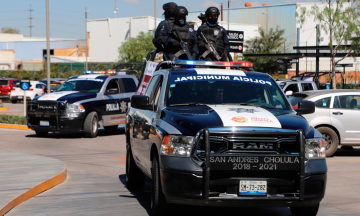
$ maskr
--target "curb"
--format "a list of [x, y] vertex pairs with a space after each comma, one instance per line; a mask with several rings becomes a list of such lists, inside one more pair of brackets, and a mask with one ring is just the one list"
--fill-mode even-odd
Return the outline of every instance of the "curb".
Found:
[[8, 111], [10, 109], [8, 108], [0, 108], [0, 111]]
[[25, 125], [21, 125], [9, 124], [1, 124], [0, 122], [0, 128], [16, 129], [25, 130], [32, 130], [30, 129]]
[[67, 167], [65, 167], [65, 168], [61, 173], [54, 177], [32, 188], [14, 199], [1, 209], [0, 210], [0, 215], [4, 215], [12, 209], [23, 202], [47, 190], [51, 188], [64, 182], [67, 178]]

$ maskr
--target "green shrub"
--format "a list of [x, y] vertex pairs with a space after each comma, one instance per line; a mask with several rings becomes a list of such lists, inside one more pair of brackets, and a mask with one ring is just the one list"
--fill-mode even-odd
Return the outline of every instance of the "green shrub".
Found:
[[26, 118], [22, 116], [7, 115], [1, 114], [0, 117], [0, 123], [10, 124], [25, 125], [26, 125]]

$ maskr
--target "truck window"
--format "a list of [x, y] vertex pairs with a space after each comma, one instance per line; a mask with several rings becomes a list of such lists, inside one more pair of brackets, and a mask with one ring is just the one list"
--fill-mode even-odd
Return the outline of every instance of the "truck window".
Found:
[[298, 92], [299, 92], [298, 85], [296, 84], [291, 84], [287, 87], [286, 88], [284, 92], [286, 93], [287, 91]]
[[301, 83], [301, 84], [303, 91], [314, 90], [312, 84], [310, 83]]
[[130, 78], [122, 78], [120, 79], [122, 84], [124, 88], [125, 93], [132, 92], [136, 92], [137, 89], [134, 79]]

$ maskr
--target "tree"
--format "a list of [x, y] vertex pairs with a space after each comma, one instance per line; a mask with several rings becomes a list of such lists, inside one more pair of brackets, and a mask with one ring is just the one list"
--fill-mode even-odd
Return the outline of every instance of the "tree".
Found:
[[[330, 57], [332, 68], [332, 88], [336, 90], [336, 82], [335, 67], [339, 62], [348, 57], [357, 55], [359, 51], [359, 41], [360, 31], [359, 26], [360, 22], [359, 0], [319, 0], [323, 3], [320, 7], [314, 4], [308, 12], [305, 7], [298, 8], [296, 16], [299, 18], [298, 21], [302, 28], [307, 18], [312, 16], [315, 22], [319, 23], [319, 28], [317, 28], [317, 34], [319, 37], [322, 30], [329, 38]], [[344, 57], [338, 58], [334, 58], [339, 51], [347, 53]], [[350, 43], [350, 46], [340, 46]]]
[[[260, 36], [251, 39], [246, 42], [244, 46], [246, 48], [245, 54], [271, 54], [282, 53], [283, 49], [283, 44], [287, 40], [283, 37], [285, 30], [281, 30], [277, 27], [275, 30], [272, 28], [267, 32], [262, 28], [259, 29]], [[262, 58], [254, 57], [245, 57], [245, 61], [253, 62], [253, 66], [256, 71], [266, 72], [267, 73], [272, 74], [276, 71], [278, 71], [280, 66], [277, 62], [278, 58], [270, 57], [260, 57]]]
[[132, 63], [143, 62], [143, 58], [145, 58], [149, 52], [155, 48], [152, 42], [153, 36], [150, 32], [148, 33], [140, 32], [140, 34], [135, 38], [131, 38], [127, 41], [123, 43], [119, 49], [119, 56], [120, 62]]
[[13, 28], [9, 27], [2, 27], [2, 33], [16, 34], [20, 34], [20, 30], [18, 29]]

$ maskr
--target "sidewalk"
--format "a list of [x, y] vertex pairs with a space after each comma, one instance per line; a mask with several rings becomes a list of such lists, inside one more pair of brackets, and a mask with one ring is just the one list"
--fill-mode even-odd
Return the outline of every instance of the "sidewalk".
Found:
[[7, 212], [24, 201], [65, 181], [67, 177], [67, 171], [65, 163], [55, 159], [43, 156], [38, 156], [5, 151], [0, 151], [0, 216], [4, 215]]

